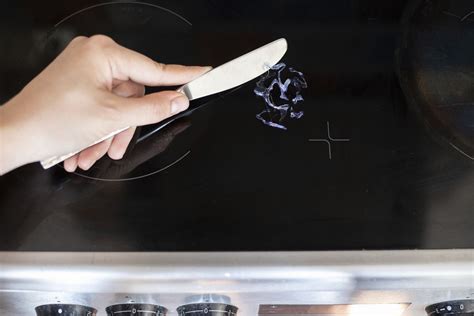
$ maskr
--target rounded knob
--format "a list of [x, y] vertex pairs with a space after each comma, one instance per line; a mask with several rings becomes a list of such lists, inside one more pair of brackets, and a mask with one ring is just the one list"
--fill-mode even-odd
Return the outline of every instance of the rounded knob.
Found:
[[238, 308], [232, 305], [223, 303], [194, 303], [190, 304], [183, 305], [177, 308], [178, 315], [181, 316], [236, 316]]
[[94, 316], [98, 313], [96, 309], [88, 306], [74, 304], [48, 304], [44, 305], [38, 306], [35, 309], [37, 316]]
[[454, 315], [459, 316], [474, 316], [474, 300], [457, 300], [451, 301], [442, 302], [430, 305], [425, 308], [425, 310], [429, 316], [450, 316]]
[[118, 316], [116, 315], [125, 316], [165, 316], [167, 312], [166, 308], [162, 306], [153, 304], [135, 303], [127, 303], [123, 304], [117, 304], [106, 307], [106, 311], [108, 316]]

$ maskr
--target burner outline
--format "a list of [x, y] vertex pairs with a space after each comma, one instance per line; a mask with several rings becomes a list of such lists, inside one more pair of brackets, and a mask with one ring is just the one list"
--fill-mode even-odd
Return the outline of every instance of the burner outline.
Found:
[[331, 136], [330, 127], [330, 123], [331, 122], [327, 121], [327, 139], [325, 138], [311, 138], [307, 140], [310, 142], [322, 142], [327, 144], [328, 146], [328, 154], [329, 160], [332, 160], [332, 143], [335, 142], [350, 142], [350, 139], [346, 138], [335, 138]]
[[108, 5], [123, 4], [135, 4], [148, 6], [157, 8], [165, 11], [174, 15], [182, 20], [189, 25], [192, 26], [192, 23], [188, 20], [179, 14], [171, 10], [161, 6], [149, 3], [137, 1], [138, 2], [130, 1], [109, 1], [111, 2], [106, 2], [97, 4], [84, 8], [73, 13], [64, 18], [54, 25], [55, 29], [57, 27], [65, 21], [72, 17], [76, 15], [94, 8]]
[[[164, 167], [154, 171], [150, 173], [139, 176], [128, 178], [119, 179], [115, 179], [97, 178], [85, 175], [77, 172], [72, 173], [76, 175], [87, 179], [100, 181], [107, 182], [115, 182], [130, 181], [139, 179], [154, 175], [163, 171], [164, 171], [173, 166], [182, 160], [190, 154], [192, 152], [189, 150], [173, 162], [169, 164]], [[61, 168], [63, 168], [61, 164]]]
[[[191, 22], [178, 13], [172, 10], [158, 5], [140, 1], [109, 1], [102, 3], [92, 5], [76, 11], [65, 17], [55, 24], [54, 23], [53, 29], [57, 28], [64, 22], [77, 15], [95, 8], [100, 7], [111, 5], [122, 5], [126, 4], [137, 5], [142, 5], [156, 8], [167, 12], [177, 17], [190, 26], [194, 25]], [[139, 179], [143, 178], [162, 172], [176, 164], [182, 160], [192, 152], [189, 150], [173, 162], [169, 164], [164, 167], [144, 175], [139, 176], [130, 178], [120, 179], [112, 179], [98, 178], [85, 175], [77, 172], [73, 172], [73, 174], [87, 179], [99, 181], [109, 182], [113, 182], [130, 181]], [[150, 136], [159, 130], [173, 122], [180, 117], [175, 117], [171, 120], [150, 133], [140, 138], [139, 141], [141, 141]], [[191, 113], [194, 109], [191, 111], [186, 111]], [[62, 168], [64, 166], [58, 165]]]

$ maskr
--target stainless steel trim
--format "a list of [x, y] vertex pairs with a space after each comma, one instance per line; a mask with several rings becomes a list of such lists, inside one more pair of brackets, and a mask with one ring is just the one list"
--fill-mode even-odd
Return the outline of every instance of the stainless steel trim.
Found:
[[62, 302], [83, 304], [101, 308], [111, 304], [123, 302], [126, 296], [165, 306], [172, 310], [185, 302], [185, 298], [192, 294], [214, 293], [230, 296], [233, 305], [239, 306], [241, 315], [255, 315], [259, 304], [336, 304], [359, 303], [393, 303], [412, 302], [407, 315], [424, 315], [423, 306], [439, 301], [474, 297], [474, 249], [460, 250], [367, 251], [319, 252], [243, 252], [213, 253], [82, 253], [0, 252], [0, 314], [10, 314], [13, 300], [21, 301], [23, 306], [33, 307], [45, 303], [50, 303], [54, 296]]

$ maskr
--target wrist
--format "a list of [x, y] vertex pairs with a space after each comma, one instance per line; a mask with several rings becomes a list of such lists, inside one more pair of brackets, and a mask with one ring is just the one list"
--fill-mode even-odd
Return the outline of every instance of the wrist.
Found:
[[21, 138], [22, 132], [22, 128], [12, 112], [12, 101], [10, 101], [0, 107], [0, 176], [18, 167], [31, 162], [28, 158], [29, 156], [23, 151], [29, 146]]

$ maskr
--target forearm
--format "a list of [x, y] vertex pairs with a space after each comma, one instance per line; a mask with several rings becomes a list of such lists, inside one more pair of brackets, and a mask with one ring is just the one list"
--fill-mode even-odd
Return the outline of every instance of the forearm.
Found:
[[28, 145], [21, 140], [21, 128], [11, 112], [11, 104], [6, 104], [0, 107], [0, 175], [3, 175], [8, 172], [29, 162], [26, 155], [23, 151]]

